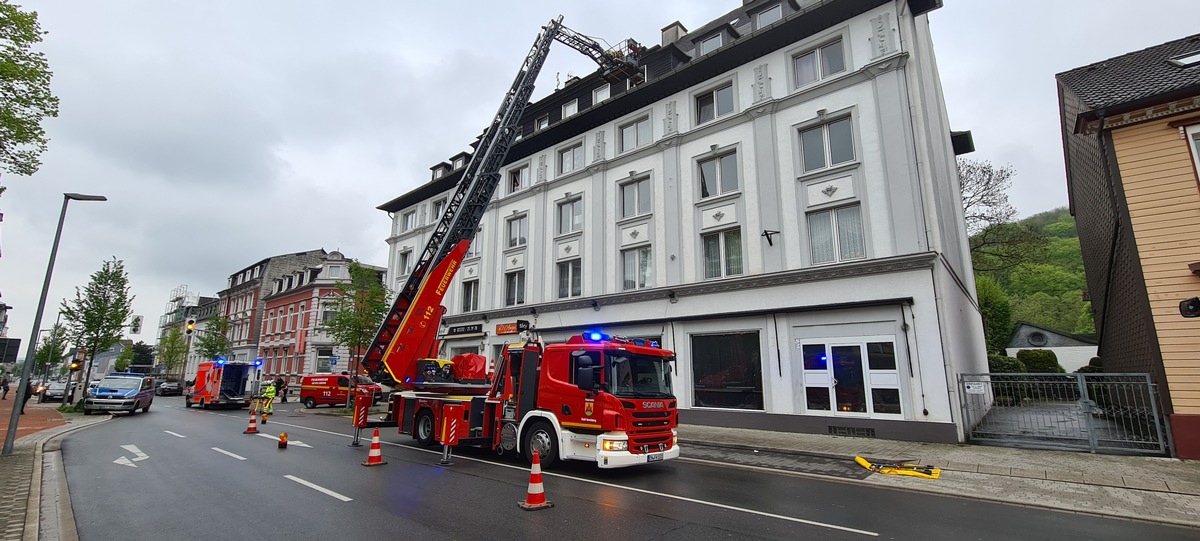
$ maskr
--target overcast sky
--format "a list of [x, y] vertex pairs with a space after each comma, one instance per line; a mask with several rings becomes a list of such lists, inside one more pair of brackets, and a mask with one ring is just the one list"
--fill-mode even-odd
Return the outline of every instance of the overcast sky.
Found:
[[[37, 12], [47, 36], [41, 46], [54, 72], [52, 90], [61, 100], [60, 116], [44, 123], [51, 140], [41, 171], [32, 177], [4, 176], [7, 192], [0, 199], [0, 299], [11, 306], [8, 337], [21, 338], [24, 356], [64, 191], [106, 195], [108, 202], [73, 202], [70, 206], [41, 328], [52, 327], [61, 300], [85, 285], [106, 258], [125, 260], [138, 313], [147, 319], [139, 339], [152, 343], [170, 291], [182, 284], [203, 295], [216, 295], [230, 274], [271, 255], [324, 248], [376, 265], [386, 265], [389, 218], [375, 207], [427, 181], [430, 166], [468, 148], [495, 110], [541, 25], [561, 13], [570, 28], [614, 43], [629, 36], [650, 45], [660, 42], [660, 29], [676, 19], [692, 30], [738, 6], [741, 0], [609, 0], [602, 2], [506, 2], [151, 0], [9, 0]], [[1195, 17], [1151, 15], [1193, 13], [1194, 0], [950, 0], [930, 18], [952, 128], [973, 131], [977, 159], [1012, 165], [1018, 171], [1010, 198], [1022, 217], [1067, 204], [1053, 74], [1197, 32]], [[540, 78], [535, 100], [554, 90], [556, 76], [585, 75], [595, 68], [584, 56], [556, 43]]]

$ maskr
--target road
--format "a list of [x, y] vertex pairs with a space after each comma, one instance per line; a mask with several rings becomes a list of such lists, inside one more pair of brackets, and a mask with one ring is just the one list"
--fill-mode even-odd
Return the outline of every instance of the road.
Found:
[[[381, 436], [385, 466], [363, 468], [370, 442], [368, 433], [361, 447], [350, 447], [349, 420], [305, 411], [297, 403], [281, 404], [258, 436], [243, 434], [249, 416], [245, 410], [209, 411], [183, 408], [181, 399], [157, 397], [150, 412], [126, 416], [72, 434], [63, 441], [63, 457], [80, 540], [243, 539], [251, 535], [303, 539], [334, 538], [378, 539], [400, 535], [407, 539], [518, 539], [547, 540], [612, 538], [678, 540], [719, 539], [1013, 539], [1036, 540], [1087, 539], [1196, 539], [1195, 530], [872, 487], [702, 461], [683, 460], [625, 470], [600, 470], [589, 464], [561, 464], [544, 474], [545, 491], [554, 508], [529, 513], [517, 508], [529, 485], [529, 467], [515, 457], [477, 450], [458, 451], [451, 466], [439, 466], [440, 451], [412, 447], [410, 438], [386, 429]], [[275, 438], [282, 431], [289, 433], [289, 448], [278, 450]]]

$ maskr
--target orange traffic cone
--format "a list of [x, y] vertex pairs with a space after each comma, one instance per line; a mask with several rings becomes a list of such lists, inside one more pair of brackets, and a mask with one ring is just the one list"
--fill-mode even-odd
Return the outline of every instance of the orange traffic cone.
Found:
[[517, 504], [524, 510], [530, 511], [553, 507], [553, 503], [547, 501], [544, 494], [539, 456], [535, 448], [533, 455], [529, 485], [526, 500]]
[[280, 434], [278, 442], [278, 449], [286, 449], [288, 442], [288, 436], [286, 432]]
[[251, 414], [248, 427], [243, 433], [246, 434], [257, 434], [258, 432], [256, 424], [256, 416], [253, 414]]
[[361, 464], [364, 466], [374, 466], [386, 464], [387, 462], [382, 459], [378, 427], [375, 427], [367, 460]]

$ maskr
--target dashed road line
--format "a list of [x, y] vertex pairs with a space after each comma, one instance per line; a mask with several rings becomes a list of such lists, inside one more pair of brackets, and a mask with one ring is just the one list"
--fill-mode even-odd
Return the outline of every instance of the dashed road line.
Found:
[[246, 458], [241, 456], [222, 449], [216, 447], [212, 447], [211, 449], [239, 460], [243, 461], [247, 460]]
[[308, 487], [345, 502], [353, 501], [353, 499], [338, 493], [315, 484], [300, 478], [290, 475], [283, 476], [288, 479]]
[[180, 434], [172, 431], [166, 430], [163, 431], [168, 434], [169, 434], [178, 438], [186, 438], [186, 436]]

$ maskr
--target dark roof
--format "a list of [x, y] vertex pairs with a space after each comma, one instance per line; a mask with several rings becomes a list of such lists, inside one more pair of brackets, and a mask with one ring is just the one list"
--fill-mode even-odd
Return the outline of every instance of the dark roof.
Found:
[[1173, 93], [1182, 90], [1192, 88], [1200, 89], [1200, 66], [1183, 67], [1168, 60], [1176, 57], [1200, 52], [1200, 33], [1165, 43], [1057, 74], [1056, 79], [1077, 96], [1089, 110], [1107, 109]]

